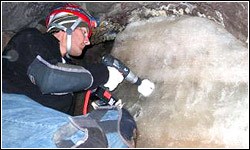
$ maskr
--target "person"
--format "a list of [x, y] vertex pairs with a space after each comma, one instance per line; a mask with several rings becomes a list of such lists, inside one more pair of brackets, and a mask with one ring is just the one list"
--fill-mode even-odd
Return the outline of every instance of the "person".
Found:
[[2, 137], [2, 147], [5, 148], [135, 148], [135, 139], [137, 135], [137, 129], [136, 122], [127, 110], [119, 106], [101, 106], [85, 115], [71, 116], [51, 108], [46, 107], [27, 97], [26, 95], [18, 94], [2, 93]]
[[70, 61], [71, 56], [76, 56], [80, 55], [84, 47], [90, 44], [89, 39], [93, 28], [97, 25], [93, 18], [77, 5], [67, 3], [53, 10], [47, 18], [46, 23], [49, 32], [43, 34], [34, 28], [25, 29], [17, 33], [10, 41], [7, 45], [3, 53], [6, 59], [3, 60], [2, 125], [2, 147], [7, 148], [97, 148], [105, 147], [114, 148], [120, 148], [135, 147], [135, 140], [137, 129], [136, 122], [129, 112], [120, 105], [107, 106], [100, 106], [85, 115], [72, 116], [70, 112], [73, 104], [72, 95], [74, 91], [83, 90], [94, 90], [100, 85], [105, 87], [112, 91], [123, 81], [123, 77], [119, 71], [114, 68], [106, 66], [102, 64], [91, 64], [83, 67], [75, 65]]
[[106, 67], [103, 63], [88, 64], [81, 66], [75, 65], [71, 58], [74, 56], [80, 56], [85, 46], [90, 45], [90, 37], [94, 28], [97, 27], [97, 22], [92, 16], [77, 5], [68, 3], [62, 3], [62, 5], [57, 7], [50, 12], [46, 19], [47, 33], [42, 33], [35, 28], [30, 28], [22, 30], [16, 34], [12, 38], [4, 49], [3, 54], [3, 58], [2, 65], [3, 92], [10, 93], [22, 94], [27, 96], [39, 103], [43, 105], [74, 116], [75, 103], [74, 92], [90, 90], [95, 90], [98, 86], [103, 85], [111, 91], [115, 89], [124, 78], [119, 71], [112, 67]]

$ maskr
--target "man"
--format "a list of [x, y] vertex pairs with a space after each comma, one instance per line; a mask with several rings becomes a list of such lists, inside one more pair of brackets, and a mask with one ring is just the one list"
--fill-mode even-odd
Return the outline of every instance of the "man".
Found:
[[85, 46], [90, 44], [89, 38], [90, 38], [92, 31], [97, 25], [97, 24], [94, 18], [77, 5], [61, 3], [64, 4], [51, 11], [51, 12], [46, 19], [47, 33], [43, 34], [36, 29], [32, 28], [26, 29], [19, 32], [12, 38], [3, 51], [3, 56], [8, 59], [3, 59], [3, 92], [10, 93], [23, 94], [40, 103], [45, 106], [55, 109], [73, 116], [74, 108], [73, 92], [84, 90], [92, 90], [96, 88], [100, 85], [103, 85], [111, 91], [115, 89], [118, 84], [125, 78], [114, 68], [108, 67], [102, 64], [95, 64], [87, 65], [84, 67], [74, 65], [73, 66], [69, 56], [80, 56]]
[[97, 88], [99, 85], [103, 85], [111, 91], [124, 79], [121, 73], [114, 68], [108, 67], [101, 64], [95, 64], [84, 67], [66, 64], [71, 55], [76, 56], [80, 55], [84, 47], [89, 44], [89, 39], [93, 27], [95, 27], [94, 20], [78, 6], [70, 4], [59, 7], [52, 11], [47, 20], [48, 33], [42, 35], [37, 29], [27, 29], [18, 33], [11, 39], [4, 52], [6, 60], [3, 60], [3, 86], [2, 109], [2, 144], [4, 148], [77, 148], [120, 148], [135, 147], [135, 138], [137, 129], [135, 121], [128, 111], [120, 106], [101, 106], [87, 114], [73, 117], [69, 115], [72, 103], [72, 92], [80, 90], [93, 89]]

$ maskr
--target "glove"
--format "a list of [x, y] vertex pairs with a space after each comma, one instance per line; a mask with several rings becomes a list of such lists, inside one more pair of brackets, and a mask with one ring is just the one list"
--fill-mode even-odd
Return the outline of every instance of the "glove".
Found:
[[147, 79], [143, 79], [145, 80], [142, 80], [142, 82], [138, 87], [138, 92], [140, 93], [145, 97], [149, 96], [153, 91], [154, 91], [155, 87], [154, 83], [153, 83]]
[[108, 67], [109, 73], [109, 78], [106, 84], [104, 84], [104, 88], [105, 87], [109, 88], [109, 91], [113, 91], [118, 85], [120, 83], [124, 80], [124, 77], [123, 76], [116, 68], [108, 66], [107, 69]]

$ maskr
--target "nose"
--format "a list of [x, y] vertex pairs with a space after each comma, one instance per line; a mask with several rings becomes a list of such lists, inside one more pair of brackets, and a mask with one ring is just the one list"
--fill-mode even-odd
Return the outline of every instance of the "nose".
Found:
[[90, 41], [87, 35], [84, 39], [84, 44], [86, 45], [90, 45]]

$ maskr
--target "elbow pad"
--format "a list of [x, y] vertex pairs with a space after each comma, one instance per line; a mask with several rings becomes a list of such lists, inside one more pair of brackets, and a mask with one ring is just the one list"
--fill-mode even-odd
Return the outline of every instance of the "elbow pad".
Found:
[[83, 67], [74, 65], [58, 63], [57, 65], [53, 65], [46, 61], [40, 56], [38, 55], [35, 60], [31, 63], [29, 67], [28, 66], [27, 74], [32, 83], [38, 86], [43, 94], [47, 94], [52, 93], [56, 94], [57, 93], [61, 94], [62, 93], [67, 93], [79, 91], [88, 89], [93, 83], [93, 78], [90, 72], [84, 68]]

